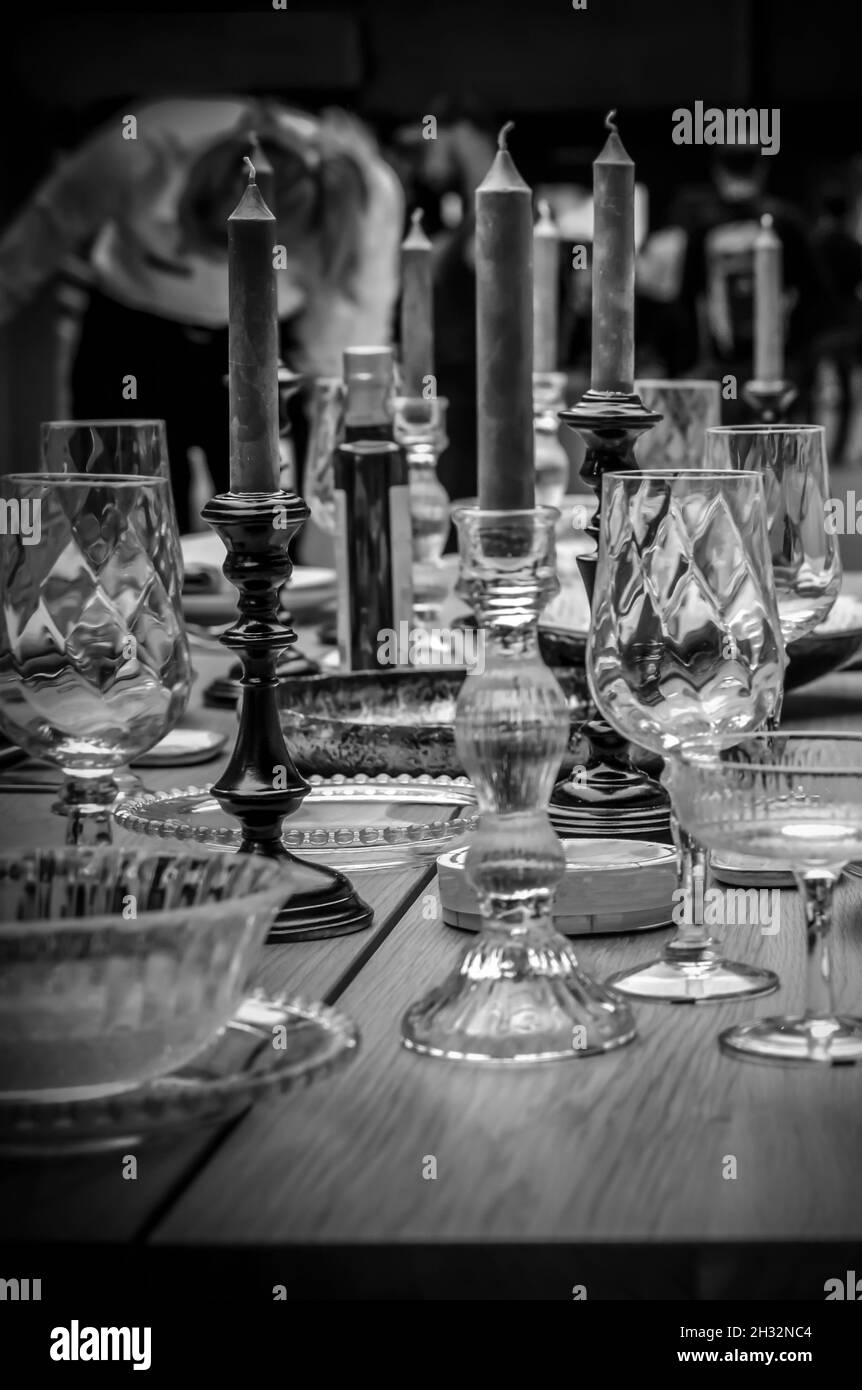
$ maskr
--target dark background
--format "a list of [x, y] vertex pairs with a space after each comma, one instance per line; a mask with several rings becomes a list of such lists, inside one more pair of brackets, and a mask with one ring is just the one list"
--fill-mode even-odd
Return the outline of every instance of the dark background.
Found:
[[[840, 0], [588, 0], [587, 11], [574, 11], [569, 0], [377, 0], [297, 6], [289, 2], [286, 11], [261, 4], [242, 9], [185, 3], [182, 13], [156, 4], [127, 10], [41, 6], [12, 19], [2, 60], [4, 105], [0, 225], [5, 224], [60, 152], [72, 148], [102, 120], [144, 97], [174, 93], [271, 92], [312, 110], [335, 102], [359, 113], [384, 137], [396, 126], [434, 112], [431, 103], [443, 93], [476, 103], [495, 117], [517, 119], [513, 147], [526, 181], [589, 180], [589, 164], [601, 143], [603, 114], [618, 106], [621, 132], [650, 193], [650, 225], [660, 227], [673, 189], [706, 177], [710, 148], [671, 144], [672, 110], [702, 100], [708, 105], [781, 107], [781, 151], [771, 163], [770, 190], [810, 209], [816, 188], [862, 149], [858, 120], [859, 54], [855, 5]], [[31, 466], [36, 421], [52, 416], [55, 367], [45, 346], [50, 336], [51, 294], [49, 289], [0, 336], [0, 454], [3, 468]]]

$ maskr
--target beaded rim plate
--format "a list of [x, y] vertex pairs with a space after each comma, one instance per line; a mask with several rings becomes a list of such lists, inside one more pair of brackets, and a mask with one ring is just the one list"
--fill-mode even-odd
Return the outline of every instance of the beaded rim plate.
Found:
[[[90, 1099], [46, 1101], [0, 1096], [0, 1151], [4, 1156], [63, 1155], [103, 1151], [194, 1126], [216, 1124], [235, 1117], [262, 1096], [283, 1094], [334, 1072], [356, 1056], [360, 1041], [357, 1026], [346, 1016], [322, 1004], [284, 997], [271, 999], [257, 989], [241, 1003], [230, 1022], [213, 1037], [203, 1051], [179, 1070], [123, 1092]], [[284, 1035], [274, 1031], [283, 1026]]]
[[[380, 774], [376, 776], [308, 776], [311, 789], [299, 810], [285, 822], [284, 847], [304, 858], [322, 860], [331, 868], [353, 871], [397, 865], [418, 858], [432, 860], [475, 824], [476, 816], [466, 812], [477, 805], [472, 784], [466, 777], [441, 777]], [[242, 835], [234, 819], [224, 813], [208, 787], [192, 787], [124, 798], [113, 812], [118, 826], [126, 833], [189, 841], [220, 850], [238, 850]], [[345, 811], [339, 820], [339, 807]]]

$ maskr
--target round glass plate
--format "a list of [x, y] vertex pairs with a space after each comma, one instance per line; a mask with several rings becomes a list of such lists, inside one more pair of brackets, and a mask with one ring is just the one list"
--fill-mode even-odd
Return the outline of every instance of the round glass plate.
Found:
[[[334, 869], [349, 871], [392, 866], [418, 859], [432, 860], [475, 824], [475, 794], [471, 783], [465, 778], [381, 774], [375, 777], [308, 777], [311, 787], [300, 808], [284, 823], [283, 844], [302, 858], [322, 861]], [[190, 841], [216, 849], [238, 849], [242, 837], [236, 820], [223, 811], [209, 788], [193, 787], [124, 798], [114, 811], [117, 825], [124, 833]]]
[[[563, 840], [567, 865], [553, 902], [553, 920], [555, 929], [568, 937], [639, 931], [667, 926], [671, 922], [674, 891], [677, 885], [676, 856], [673, 847], [635, 839], [590, 838]], [[466, 848], [449, 851], [438, 858], [438, 882], [444, 923], [470, 931], [480, 931], [483, 923], [476, 895], [465, 875]]]
[[13, 1156], [60, 1155], [94, 1152], [140, 1142], [172, 1131], [226, 1122], [267, 1094], [281, 1094], [329, 1074], [355, 1056], [360, 1042], [357, 1028], [347, 1017], [321, 1004], [286, 998], [271, 1000], [259, 990], [244, 1000], [227, 1026], [219, 1031], [200, 1054], [179, 1070], [118, 1094], [75, 1101], [0, 1098], [0, 1153]]

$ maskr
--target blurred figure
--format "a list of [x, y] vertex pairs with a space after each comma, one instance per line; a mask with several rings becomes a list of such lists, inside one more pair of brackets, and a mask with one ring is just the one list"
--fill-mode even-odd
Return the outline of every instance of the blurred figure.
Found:
[[724, 402], [725, 419], [731, 423], [746, 413], [740, 390], [753, 373], [754, 333], [754, 246], [762, 214], [770, 213], [783, 246], [786, 337], [786, 374], [799, 389], [798, 407], [807, 418], [810, 413], [818, 337], [832, 322], [831, 298], [811, 242], [796, 211], [790, 205], [765, 196], [766, 160], [757, 149], [738, 146], [722, 149], [713, 166], [713, 188], [689, 227], [680, 287], [681, 333], [679, 368], [708, 378], [733, 374], [737, 378], [740, 400]]
[[[160, 100], [137, 107], [135, 138], [124, 138], [124, 117], [119, 115], [93, 135], [43, 183], [0, 240], [0, 321], [10, 319], [75, 250], [86, 252], [93, 284], [82, 320], [71, 375], [71, 406], [76, 417], [156, 417], [165, 419], [180, 529], [188, 530], [189, 450], [202, 450], [217, 489], [228, 487], [227, 344], [228, 303], [227, 221], [248, 181], [243, 159], [254, 131], [270, 169], [268, 194], [278, 223], [273, 242], [285, 246], [287, 268], [277, 272], [282, 358], [298, 372], [340, 376], [342, 350], [349, 345], [390, 342], [392, 314], [398, 291], [398, 242], [404, 214], [401, 188], [365, 128], [342, 112], [329, 112], [318, 118], [289, 110], [279, 103], [246, 98]], [[124, 400], [123, 377], [135, 376], [136, 397]]]

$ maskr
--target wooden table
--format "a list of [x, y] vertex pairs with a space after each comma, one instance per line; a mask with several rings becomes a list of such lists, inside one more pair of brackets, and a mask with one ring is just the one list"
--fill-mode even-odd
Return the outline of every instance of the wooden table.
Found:
[[[338, 940], [265, 947], [258, 983], [336, 1003], [360, 1024], [361, 1055], [346, 1071], [304, 1091], [259, 1106], [226, 1127], [140, 1148], [135, 1182], [123, 1179], [123, 1156], [0, 1164], [0, 1242], [109, 1242], [139, 1254], [170, 1252], [174, 1269], [221, 1268], [267, 1287], [283, 1284], [292, 1298], [320, 1290], [325, 1297], [572, 1297], [572, 1286], [588, 1287], [590, 1297], [822, 1296], [824, 1279], [862, 1265], [862, 1068], [811, 1070], [746, 1065], [719, 1055], [715, 1036], [730, 1022], [800, 1004], [804, 957], [801, 908], [793, 892], [783, 893], [779, 934], [729, 928], [731, 954], [778, 970], [782, 991], [762, 1001], [697, 1008], [638, 1006], [639, 1042], [607, 1056], [513, 1072], [433, 1062], [402, 1050], [398, 1023], [407, 1005], [454, 965], [469, 938], [439, 921], [435, 875], [421, 866], [356, 876], [376, 915], [370, 930]], [[797, 727], [862, 727], [862, 673], [825, 678], [786, 701], [786, 722]], [[847, 879], [838, 889], [834, 963], [840, 1002], [849, 1012], [862, 1009], [862, 879]], [[44, 794], [3, 797], [4, 844], [60, 843], [63, 828]], [[664, 931], [583, 941], [581, 963], [598, 977], [655, 955], [669, 933]], [[219, 765], [145, 775], [154, 788], [213, 779]], [[234, 716], [193, 710], [193, 717], [232, 729]], [[197, 658], [203, 682], [221, 661]]]

